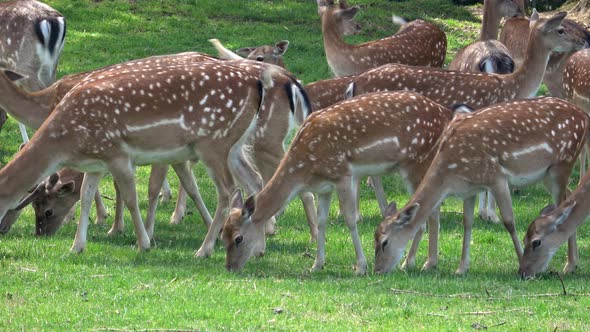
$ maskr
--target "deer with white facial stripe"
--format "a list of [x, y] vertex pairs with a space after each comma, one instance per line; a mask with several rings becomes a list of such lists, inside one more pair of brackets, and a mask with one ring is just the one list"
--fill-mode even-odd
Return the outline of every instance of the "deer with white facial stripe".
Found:
[[[31, 0], [0, 2], [0, 52], [0, 68], [12, 69], [27, 76], [20, 82], [22, 86], [32, 91], [44, 89], [55, 81], [56, 69], [65, 40], [66, 28], [64, 17], [54, 9], [40, 2]], [[0, 129], [6, 118], [5, 111], [0, 108]], [[24, 126], [20, 125], [23, 141], [28, 141], [28, 136]]]
[[421, 20], [417, 20], [404, 24], [399, 32], [389, 37], [356, 45], [347, 44], [342, 38], [343, 35], [355, 34], [360, 31], [359, 25], [353, 20], [360, 7], [356, 5], [349, 8], [345, 0], [340, 0], [338, 5], [335, 5], [333, 0], [317, 0], [318, 10], [321, 20], [325, 52], [328, 64], [336, 76], [347, 76], [361, 73], [369, 69], [388, 63], [402, 63], [407, 65], [441, 67], [444, 63], [446, 52], [447, 42], [445, 33], [433, 24]]
[[[469, 254], [474, 211], [475, 195], [479, 192], [490, 189], [497, 201], [504, 225], [511, 236], [519, 262], [523, 253], [515, 228], [509, 185], [529, 185], [542, 180], [557, 204], [565, 199], [570, 173], [587, 136], [590, 123], [589, 117], [572, 104], [556, 98], [546, 97], [498, 104], [475, 112], [455, 117], [443, 134], [436, 155], [418, 188], [408, 203], [394, 216], [383, 221], [375, 230], [375, 273], [387, 273], [398, 263], [408, 242], [425, 222], [425, 218], [449, 195], [458, 195], [464, 199], [464, 236], [461, 260], [457, 273], [462, 274], [469, 269]], [[428, 266], [436, 266], [438, 254], [429, 252]], [[569, 240], [572, 252], [577, 252], [574, 235]], [[568, 263], [575, 264], [575, 255], [570, 257]], [[429, 244], [429, 248], [437, 249], [437, 243]], [[437, 241], [436, 237], [430, 237], [431, 241]]]
[[406, 92], [387, 92], [365, 95], [342, 102], [312, 114], [302, 125], [272, 178], [259, 193], [243, 202], [241, 193], [237, 192], [232, 199], [232, 210], [224, 226], [222, 236], [227, 251], [226, 266], [228, 270], [240, 270], [251, 256], [261, 252], [265, 246], [264, 223], [301, 191], [313, 191], [319, 194], [318, 213], [318, 244], [317, 255], [312, 270], [316, 271], [323, 268], [325, 260], [325, 232], [332, 191], [337, 190], [341, 209], [351, 233], [356, 255], [356, 273], [365, 275], [367, 266], [356, 224], [359, 214], [357, 201], [358, 177], [370, 175], [379, 175], [398, 170], [405, 180], [410, 192], [416, 188], [434, 155], [436, 143], [444, 128], [452, 116], [452, 111], [437, 104], [418, 94]]
[[210, 255], [226, 214], [229, 196], [235, 187], [227, 162], [234, 162], [250, 129], [254, 127], [254, 120], [266, 89], [273, 85], [272, 70], [264, 73], [262, 79], [236, 67], [213, 62], [201, 62], [174, 66], [149, 66], [136, 71], [130, 70], [109, 77], [98, 74], [90, 76], [66, 95], [31, 140], [0, 173], [0, 215], [15, 206], [24, 191], [61, 167], [75, 167], [87, 172], [81, 187], [82, 212], [72, 252], [80, 252], [85, 248], [89, 206], [99, 180], [106, 171], [110, 171], [118, 185], [124, 201], [131, 213], [140, 250], [148, 249], [151, 242], [140, 217], [135, 189], [134, 172], [135, 165], [154, 164], [172, 164], [183, 185], [192, 197], [196, 188], [193, 177], [185, 162], [198, 157], [207, 167], [218, 191], [218, 203], [215, 217], [202, 246], [198, 253], [202, 256]]

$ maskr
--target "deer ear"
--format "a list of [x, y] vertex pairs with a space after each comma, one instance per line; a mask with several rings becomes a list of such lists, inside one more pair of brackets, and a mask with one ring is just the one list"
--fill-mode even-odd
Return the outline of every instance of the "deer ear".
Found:
[[576, 205], [576, 201], [569, 201], [562, 209], [561, 207], [561, 211], [555, 220], [554, 223], [555, 226], [558, 226], [564, 223], [570, 215]]
[[243, 57], [246, 57], [257, 48], [255, 47], [245, 47], [243, 48], [237, 49], [236, 52], [239, 55]]
[[242, 209], [242, 215], [244, 218], [248, 218], [254, 213], [255, 209], [255, 198], [254, 194], [249, 197], [246, 200]]
[[57, 191], [58, 196], [61, 197], [68, 195], [74, 192], [75, 190], [76, 185], [75, 181], [71, 181], [61, 185]]
[[453, 116], [455, 116], [459, 114], [469, 114], [475, 111], [474, 110], [474, 109], [469, 106], [465, 104], [456, 104], [451, 107], [451, 108], [453, 112]]
[[283, 40], [278, 42], [275, 44], [275, 49], [274, 51], [275, 55], [280, 56], [281, 56], [285, 54], [287, 50], [289, 45], [289, 41], [287, 40]]
[[53, 188], [56, 185], [60, 178], [58, 173], [53, 173], [49, 178], [47, 183], [46, 185], [46, 189], [49, 190]]
[[243, 199], [241, 189], [237, 188], [233, 193], [230, 200], [230, 207], [233, 209], [242, 209], [243, 207]]
[[407, 223], [413, 219], [418, 211], [420, 204], [418, 203], [414, 203], [414, 204], [404, 207], [404, 208], [400, 213], [397, 220], [397, 224], [399, 225], [403, 225]]
[[11, 70], [7, 69], [3, 69], [2, 71], [6, 77], [10, 80], [15, 83], [19, 81], [27, 78], [27, 77]]
[[541, 210], [540, 215], [542, 216], [546, 216], [550, 214], [556, 209], [556, 205], [553, 204], [549, 204]]
[[550, 18], [545, 22], [543, 24], [542, 28], [544, 32], [547, 32], [554, 29], [559, 27], [565, 18], [567, 14], [567, 12], [561, 12], [556, 14]]
[[355, 5], [355, 6], [339, 11], [338, 15], [344, 19], [347, 20], [351, 20], [355, 17], [358, 12], [360, 8], [358, 5]]
[[395, 202], [396, 201], [392, 201], [386, 208], [384, 212], [383, 213], [384, 218], [389, 218], [394, 216], [397, 212], [397, 206]]

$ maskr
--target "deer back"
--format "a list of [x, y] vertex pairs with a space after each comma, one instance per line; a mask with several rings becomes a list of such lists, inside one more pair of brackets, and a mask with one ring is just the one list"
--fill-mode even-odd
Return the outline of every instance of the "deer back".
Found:
[[342, 77], [339, 77], [313, 82], [304, 86], [309, 96], [314, 110], [319, 110], [325, 108], [343, 100], [346, 98], [345, 92], [347, 87], [353, 80], [353, 76], [346, 76]]
[[565, 66], [563, 72], [563, 87], [564, 97], [573, 102], [580, 107], [587, 113], [590, 114], [590, 49], [585, 49], [575, 53], [570, 57]]

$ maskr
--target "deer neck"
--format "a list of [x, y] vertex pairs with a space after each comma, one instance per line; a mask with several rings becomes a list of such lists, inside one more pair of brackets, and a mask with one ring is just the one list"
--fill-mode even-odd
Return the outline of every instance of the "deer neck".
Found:
[[255, 223], [264, 223], [279, 212], [281, 208], [287, 204], [293, 197], [299, 193], [302, 181], [298, 175], [294, 173], [290, 174], [286, 174], [281, 166], [279, 167], [271, 179], [257, 195], [256, 198], [256, 205], [255, 210], [252, 216], [252, 221]]
[[54, 86], [38, 92], [28, 92], [17, 86], [3, 75], [0, 79], [0, 107], [5, 110], [18, 121], [28, 127], [38, 129], [49, 116], [52, 110], [51, 106], [54, 102], [55, 92]]
[[408, 224], [406, 227], [410, 227], [414, 232], [418, 230], [421, 225], [425, 223], [427, 219], [432, 213], [441, 203], [446, 198], [447, 192], [445, 189], [444, 179], [447, 178], [444, 174], [438, 174], [438, 172], [434, 171], [434, 161], [429, 170], [414, 193], [408, 205], [416, 203], [420, 204], [418, 211], [413, 219]]
[[58, 144], [44, 144], [42, 140], [48, 140], [48, 137], [40, 137], [37, 134], [7, 165], [0, 170], [0, 216], [4, 215], [8, 209], [15, 207], [20, 199], [25, 195], [27, 190], [35, 186], [48, 176], [61, 168], [62, 161], [60, 151], [65, 147]]
[[327, 58], [329, 54], [337, 54], [345, 52], [349, 52], [352, 50], [352, 46], [348, 44], [343, 40], [341, 35], [338, 31], [335, 23], [333, 17], [328, 17], [327, 18], [325, 14], [322, 18], [322, 29], [324, 45]]
[[482, 25], [480, 33], [480, 41], [491, 40], [496, 40], [497, 38], [498, 30], [501, 19], [500, 15], [493, 11], [493, 6], [490, 1], [484, 1], [484, 9], [482, 21]]
[[525, 58], [522, 66], [511, 75], [500, 76], [514, 85], [512, 90], [517, 92], [514, 99], [523, 99], [533, 97], [538, 90], [543, 78], [548, 63], [551, 50], [544, 47], [534, 38], [531, 38], [528, 44]]

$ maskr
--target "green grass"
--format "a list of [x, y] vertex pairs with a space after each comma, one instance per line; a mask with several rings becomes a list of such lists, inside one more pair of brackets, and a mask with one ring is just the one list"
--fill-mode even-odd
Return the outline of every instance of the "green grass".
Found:
[[[466, 276], [458, 277], [453, 273], [458, 264], [462, 237], [461, 203], [452, 198], [443, 205], [440, 266], [435, 272], [420, 272], [418, 268], [405, 272], [397, 270], [386, 276], [355, 277], [352, 268], [354, 253], [348, 230], [337, 216], [337, 203], [333, 204], [327, 236], [327, 263], [323, 272], [309, 273], [316, 247], [310, 243], [304, 213], [299, 201], [293, 202], [279, 221], [279, 233], [267, 241], [266, 257], [251, 260], [242, 273], [227, 273], [224, 269], [224, 251], [219, 243], [211, 259], [195, 260], [193, 254], [205, 236], [206, 230], [197, 214], [188, 215], [180, 226], [170, 226], [167, 221], [173, 209], [173, 203], [162, 204], [158, 210], [155, 245], [150, 252], [138, 254], [128, 214], [126, 234], [111, 239], [106, 236], [107, 226], [90, 226], [87, 250], [81, 255], [68, 254], [76, 228], [74, 224], [65, 225], [54, 238], [34, 238], [33, 212], [28, 208], [9, 235], [0, 238], [0, 330], [178, 329], [237, 330], [472, 330], [479, 326], [507, 330], [588, 330], [589, 292], [588, 229], [584, 226], [579, 233], [581, 258], [578, 273], [564, 278], [567, 295], [562, 295], [560, 279], [547, 273], [540, 279], [524, 282], [516, 278], [517, 262], [509, 236], [502, 226], [477, 221], [473, 237], [471, 270]], [[60, 75], [72, 73], [145, 56], [193, 50], [213, 52], [206, 39], [218, 38], [231, 48], [269, 43], [282, 39], [292, 41], [285, 60], [289, 69], [306, 82], [330, 77], [323, 53], [320, 27], [315, 4], [311, 1], [188, 1], [75, 1], [57, 0], [48, 2], [68, 18], [68, 34], [60, 68]], [[358, 19], [365, 30], [348, 40], [359, 42], [390, 35], [396, 28], [389, 22], [392, 13], [413, 19], [420, 17], [438, 23], [448, 34], [450, 55], [478, 34], [477, 21], [465, 8], [452, 5], [450, 0], [421, 0], [401, 2], [366, 0]], [[518, 232], [523, 235], [527, 225], [550, 199], [540, 185], [514, 194], [514, 207]], [[380, 219], [371, 191], [362, 185], [361, 208], [364, 218], [359, 228], [365, 252], [372, 268], [373, 232]], [[11, 119], [0, 134], [0, 163], [7, 163], [20, 144], [17, 126]], [[204, 199], [213, 212], [216, 192], [201, 165], [195, 169]], [[385, 182], [390, 197], [402, 206], [408, 199], [399, 177], [391, 176]], [[138, 177], [141, 210], [146, 210], [147, 168], [139, 168]], [[551, 268], [560, 269], [566, 257], [563, 247], [552, 261]], [[101, 188], [106, 195], [114, 197], [112, 186], [106, 179]], [[419, 250], [418, 267], [426, 260], [425, 240]], [[107, 201], [112, 213], [115, 202]]]

